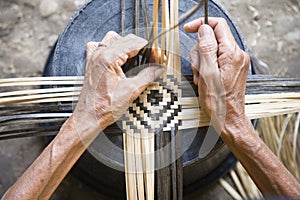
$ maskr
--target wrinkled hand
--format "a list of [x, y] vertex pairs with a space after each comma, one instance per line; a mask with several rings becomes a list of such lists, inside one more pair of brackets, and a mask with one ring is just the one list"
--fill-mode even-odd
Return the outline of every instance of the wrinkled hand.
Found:
[[204, 20], [200, 19], [195, 20], [189, 23], [184, 26], [185, 31], [190, 32], [198, 32], [198, 42], [192, 50], [190, 54], [193, 72], [194, 74], [194, 82], [198, 87], [200, 105], [211, 118], [212, 123], [219, 133], [226, 129], [230, 129], [232, 125], [236, 125], [245, 118], [245, 112], [244, 107], [246, 82], [250, 60], [249, 55], [240, 49], [235, 41], [233, 36], [226, 22], [223, 18], [209, 18], [209, 26], [204, 24]]
[[121, 67], [128, 59], [137, 55], [141, 48], [147, 44], [147, 41], [141, 38], [131, 34], [123, 37], [114, 32], [108, 32], [101, 42], [91, 42], [87, 44], [87, 59], [86, 70], [83, 87], [75, 110], [73, 114], [76, 121], [80, 121], [76, 124], [85, 124], [84, 128], [83, 126], [77, 127], [79, 132], [83, 132], [88, 128], [97, 126], [101, 130], [116, 121], [128, 107], [131, 102], [138, 97], [143, 90], [152, 82], [162, 74], [163, 68], [157, 65], [150, 66], [144, 69], [137, 75], [135, 77], [127, 78], [123, 72]]

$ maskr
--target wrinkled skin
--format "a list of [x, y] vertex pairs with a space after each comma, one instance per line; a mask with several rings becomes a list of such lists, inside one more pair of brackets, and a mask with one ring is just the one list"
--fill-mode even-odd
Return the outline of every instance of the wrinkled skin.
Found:
[[109, 125], [119, 118], [122, 113], [126, 110], [131, 102], [152, 82], [163, 72], [163, 68], [157, 65], [152, 65], [147, 67], [141, 71], [135, 77], [127, 78], [120, 67], [130, 58], [134, 56], [146, 45], [147, 41], [134, 35], [129, 35], [122, 37], [114, 32], [109, 32], [105, 37], [101, 43], [95, 42], [88, 43], [87, 48], [87, 59], [86, 70], [83, 87], [76, 107], [72, 115], [64, 124], [55, 138], [45, 149], [42, 153], [17, 181], [4, 195], [1, 199], [14, 199], [21, 200], [26, 199], [30, 200], [37, 199], [49, 199], [57, 187], [71, 168], [98, 134]]
[[190, 32], [198, 32], [198, 42], [191, 52], [191, 60], [194, 77], [194, 83], [198, 85], [199, 95], [199, 99], [201, 106], [210, 117], [213, 125], [220, 134], [222, 139], [245, 168], [263, 194], [272, 198], [277, 197], [296, 199], [300, 199], [300, 184], [259, 137], [256, 133], [250, 121], [246, 115], [244, 107], [245, 97], [246, 82], [250, 59], [248, 55], [238, 47], [225, 20], [221, 18], [209, 18], [209, 26], [204, 24], [204, 20], [200, 18], [189, 23], [184, 26], [185, 31]]
[[[87, 44], [87, 61], [85, 77], [83, 88], [75, 111], [73, 115], [76, 121], [81, 122], [82, 118], [84, 120], [89, 119], [88, 125], [91, 126], [96, 125], [102, 129], [116, 121], [124, 112], [132, 101], [137, 98], [142, 91], [153, 81], [160, 76], [163, 71], [162, 67], [153, 65], [141, 71], [137, 76], [130, 78], [126, 77], [121, 67], [128, 59], [134, 57], [139, 51], [143, 47], [147, 44], [147, 41], [141, 38], [131, 34], [123, 37], [114, 32], [108, 32], [101, 43], [91, 42]], [[80, 135], [85, 129], [85, 127], [77, 126], [77, 129]], [[84, 113], [85, 118], [81, 117]], [[76, 114], [80, 112], [80, 116]]]
[[[190, 56], [194, 78], [194, 83], [198, 86], [200, 105], [211, 118], [213, 124], [220, 134], [224, 127], [224, 126], [238, 123], [245, 113], [244, 108], [246, 82], [250, 61], [249, 55], [247, 54], [239, 48], [234, 39], [229, 28], [224, 20], [220, 19], [219, 21], [213, 21], [210, 23], [211, 27], [207, 25], [201, 26], [198, 31], [198, 42], [192, 50]], [[191, 27], [188, 31], [193, 31]]]
[[[87, 45], [87, 68], [83, 88], [77, 105], [73, 114], [64, 124], [56, 137], [18, 180], [5, 194], [1, 199], [49, 199], [54, 191], [74, 164], [101, 130], [115, 121], [128, 106], [131, 101], [138, 96], [143, 89], [162, 73], [162, 69], [157, 66], [151, 66], [145, 69], [133, 78], [127, 78], [123, 73], [121, 67], [127, 59], [133, 56], [147, 43], [142, 39], [132, 35], [123, 38], [110, 31], [103, 40], [101, 44], [93, 42]], [[204, 21], [200, 19], [190, 23], [184, 27], [187, 32], [199, 32], [200, 37], [197, 45], [194, 49], [191, 57], [192, 59], [195, 83], [199, 85], [199, 92], [202, 99], [201, 104], [209, 115], [213, 118], [214, 124], [221, 133], [221, 137], [246, 169], [260, 189], [266, 195], [279, 195], [296, 199], [300, 198], [300, 185], [297, 181], [280, 162], [256, 134], [249, 120], [244, 113], [244, 102], [245, 84], [248, 67], [249, 57], [237, 47], [226, 23], [223, 19], [211, 18], [209, 23], [213, 31], [207, 26], [202, 26]]]

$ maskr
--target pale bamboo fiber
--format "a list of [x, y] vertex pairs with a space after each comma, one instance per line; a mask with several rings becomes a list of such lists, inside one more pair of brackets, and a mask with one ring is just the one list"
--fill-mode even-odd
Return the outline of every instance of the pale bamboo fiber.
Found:
[[[138, 129], [140, 133], [135, 133], [127, 123], [123, 120], [123, 126], [127, 134], [123, 134], [124, 142], [124, 146], [126, 189], [127, 199], [153, 200], [155, 188], [154, 181], [155, 160], [154, 153], [154, 132], [148, 131], [134, 115], [127, 111], [125, 115]], [[158, 25], [159, 19], [159, 14], [160, 0], [153, 0], [153, 26], [152, 30], [153, 48], [156, 63], [159, 63], [163, 65], [167, 68], [166, 72], [162, 75], [163, 82], [168, 82], [167, 74], [174, 74], [173, 71], [180, 72], [179, 41], [179, 30], [176, 26], [178, 23], [178, 0], [170, 1], [170, 5], [168, 5], [168, 1], [162, 1], [162, 10], [161, 14], [162, 18], [162, 25], [161, 29], [164, 31], [174, 27], [172, 31], [171, 29], [167, 34], [162, 34], [160, 39], [161, 49], [159, 49], [159, 29]], [[139, 102], [144, 104], [144, 107], [149, 107], [146, 96], [153, 91], [158, 91], [163, 92], [164, 90], [161, 85], [154, 84], [146, 89], [139, 97]], [[146, 113], [134, 103], [131, 106], [143, 121], [147, 121], [154, 130], [156, 122], [148, 118]], [[154, 114], [157, 109], [157, 114], [164, 109], [164, 105], [157, 105], [150, 108]], [[162, 93], [166, 101], [171, 101], [169, 94]], [[167, 55], [166, 56], [166, 60], [164, 56], [159, 59], [159, 55]], [[172, 127], [172, 124], [166, 128]], [[136, 24], [136, 30], [138, 25]], [[173, 55], [177, 53], [177, 56]], [[175, 121], [179, 121], [176, 118]]]
[[[300, 93], [295, 93], [291, 92], [289, 93], [268, 94], [246, 95], [245, 100], [245, 108], [247, 116], [251, 119], [255, 119], [274, 116], [296, 112], [300, 111]], [[21, 90], [5, 92], [0, 93], [0, 106], [17, 105], [28, 104], [62, 102], [76, 102], [81, 91], [81, 87], [67, 87], [49, 88], [41, 89]], [[179, 104], [182, 105], [182, 111], [178, 117], [183, 121], [180, 129], [184, 129], [207, 126], [210, 121], [209, 119], [199, 106], [197, 97], [184, 97], [179, 100]], [[16, 79], [10, 80], [6, 78], [5, 83], [17, 83]], [[36, 78], [25, 78], [28, 82], [33, 83]]]

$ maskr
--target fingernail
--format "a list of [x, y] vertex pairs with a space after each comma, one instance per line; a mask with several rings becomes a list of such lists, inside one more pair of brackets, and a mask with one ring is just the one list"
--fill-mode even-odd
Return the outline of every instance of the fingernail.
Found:
[[155, 75], [155, 79], [159, 78], [162, 73], [164, 72], [164, 68], [163, 67], [159, 67], [159, 68], [155, 70], [155, 74], [153, 75]]
[[193, 26], [193, 21], [192, 21], [190, 22], [189, 22], [185, 24], [184, 24], [183, 28], [185, 29], [189, 29], [193, 28], [194, 24]]
[[202, 25], [199, 29], [199, 33], [198, 33], [200, 38], [204, 38], [213, 36], [214, 34], [212, 28], [208, 25], [204, 24], [206, 25]]
[[183, 28], [186, 29], [184, 28], [189, 28], [189, 23], [185, 23], [187, 24], [184, 24]]

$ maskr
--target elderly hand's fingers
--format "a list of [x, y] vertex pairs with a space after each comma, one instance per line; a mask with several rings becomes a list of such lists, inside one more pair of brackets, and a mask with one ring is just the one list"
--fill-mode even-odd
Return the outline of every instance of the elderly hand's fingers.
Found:
[[218, 66], [217, 54], [218, 48], [218, 44], [214, 32], [210, 26], [206, 25], [201, 25], [198, 32], [199, 41], [198, 45], [200, 58], [199, 81], [198, 87], [199, 89], [200, 98], [203, 98], [200, 102], [209, 116], [210, 115], [212, 122], [218, 132], [222, 129], [225, 121], [226, 105], [225, 99], [226, 93], [223, 83], [220, 70]]
[[198, 31], [198, 48], [200, 55], [203, 54], [211, 54], [211, 53], [216, 55], [218, 49], [218, 45], [215, 34], [212, 28], [208, 25], [204, 24], [205, 25], [201, 25]]
[[132, 78], [128, 78], [122, 79], [120, 80], [111, 97], [111, 103], [112, 115], [114, 119], [113, 121], [117, 120], [128, 107], [146, 88], [152, 82], [157, 78], [160, 76], [164, 69], [160, 66], [156, 65], [152, 65], [142, 70], [139, 74]]
[[199, 57], [200, 63], [199, 75], [203, 78], [208, 88], [213, 89], [217, 86], [215, 85], [220, 82], [220, 71], [218, 67], [217, 56], [218, 45], [216, 40], [215, 35], [211, 27], [207, 25], [201, 25], [199, 29], [198, 35], [199, 39], [199, 41], [198, 45], [200, 58]]
[[[124, 49], [118, 48], [118, 51], [115, 53], [119, 54], [123, 53], [127, 54], [129, 58], [131, 58], [137, 55], [140, 50], [144, 47], [145, 47], [148, 42], [148, 41], [144, 39], [133, 34], [128, 34], [130, 35], [127, 35], [123, 38], [121, 39], [120, 44], [122, 43], [122, 47], [124, 47]], [[118, 44], [116, 44], [116, 47], [118, 47]]]
[[[198, 32], [199, 29], [201, 25], [205, 24], [205, 22], [203, 18], [200, 18], [196, 19], [190, 22], [186, 23], [183, 27], [186, 32], [190, 33], [194, 33]], [[210, 17], [209, 19], [208, 17], [208, 22], [210, 26], [215, 27], [218, 23], [220, 18], [218, 18]]]
[[[158, 49], [155, 49], [154, 44], [151, 50], [150, 61], [150, 63], [156, 63], [156, 61], [161, 61], [166, 62], [167, 60], [167, 56], [162, 51], [160, 47], [155, 47]], [[163, 55], [163, 59], [162, 57]]]
[[99, 43], [100, 42], [88, 42], [86, 46], [86, 56], [88, 61], [89, 59], [93, 53], [97, 50]]
[[191, 66], [193, 73], [193, 81], [195, 85], [198, 85], [199, 80], [199, 76], [200, 60], [200, 56], [198, 50], [198, 44], [196, 44], [192, 49], [190, 52], [190, 56]]
[[113, 97], [113, 104], [115, 105], [120, 104], [121, 101], [125, 107], [126, 104], [127, 105], [139, 96], [143, 90], [145, 90], [147, 86], [160, 76], [163, 72], [164, 70], [165, 69], [158, 65], [152, 65], [147, 67], [138, 73], [135, 77], [122, 79], [119, 83], [117, 88], [115, 90]]
[[160, 77], [164, 70], [164, 69], [162, 66], [158, 65], [152, 65], [148, 67], [147, 67], [138, 73], [135, 77], [126, 80], [129, 82], [126, 84], [131, 84], [132, 87], [128, 91], [131, 96], [130, 101], [132, 101], [136, 99], [146, 88], [148, 85], [154, 81], [159, 77]]
[[120, 35], [113, 31], [109, 31], [104, 37], [101, 42], [102, 44], [107, 46], [111, 46], [111, 44], [117, 41], [122, 38]]
[[120, 39], [121, 37], [121, 36], [117, 34], [117, 33], [113, 31], [109, 31], [102, 40], [101, 42], [96, 42], [90, 41], [92, 42], [87, 43], [86, 50], [86, 56], [88, 60], [94, 52], [102, 45], [104, 47], [109, 46], [114, 42]]
[[99, 48], [99, 55], [96, 55], [95, 59], [96, 59], [103, 65], [111, 69], [112, 71], [116, 67], [122, 66], [126, 62], [128, 58], [131, 58], [137, 55], [141, 48], [143, 48], [148, 42], [144, 39], [132, 34], [126, 35], [128, 36], [123, 37], [111, 44], [111, 46], [103, 51]]
[[[233, 36], [227, 23], [225, 19], [223, 18], [218, 18], [211, 17], [208, 21], [209, 24], [214, 30], [216, 38], [219, 44], [224, 45], [231, 47], [235, 45], [235, 41]], [[198, 31], [199, 27], [204, 24], [204, 20], [203, 18], [199, 18], [184, 25], [184, 30], [187, 32], [193, 33]]]

